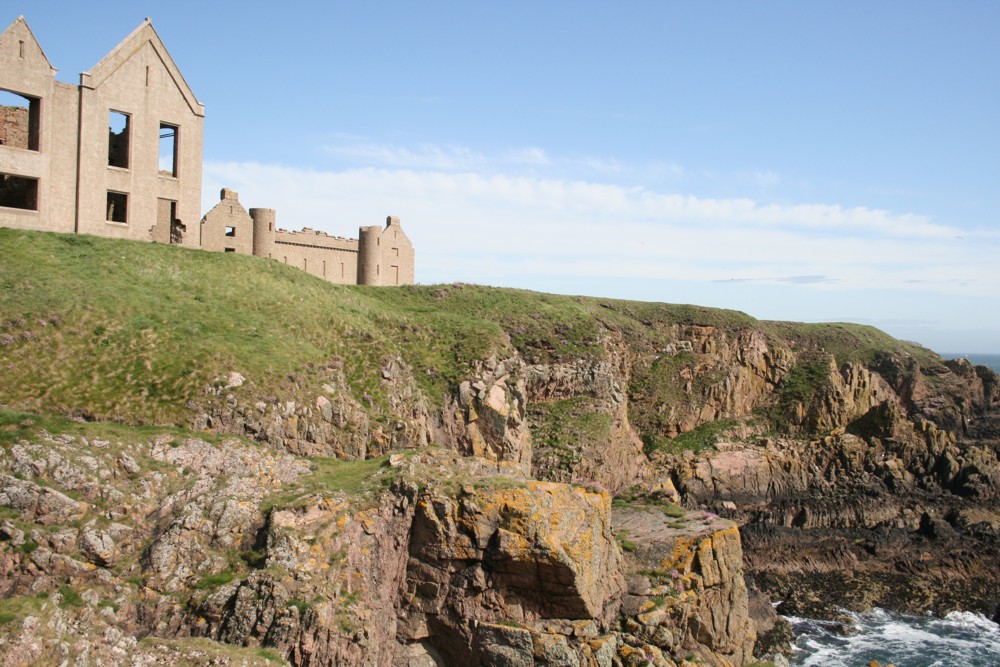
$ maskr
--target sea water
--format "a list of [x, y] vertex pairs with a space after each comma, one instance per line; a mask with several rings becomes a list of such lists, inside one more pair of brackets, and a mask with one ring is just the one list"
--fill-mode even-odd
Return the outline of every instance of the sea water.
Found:
[[893, 664], [897, 667], [997, 667], [1000, 663], [1000, 626], [981, 615], [968, 612], [953, 612], [942, 618], [931, 616], [910, 616], [877, 609], [866, 613], [843, 612], [853, 621], [854, 630], [844, 634], [844, 624], [825, 622], [787, 616], [797, 637], [791, 665], [817, 667], [855, 667], [877, 661], [882, 665]]
[[983, 365], [988, 367], [996, 372], [1000, 373], [1000, 354], [973, 354], [942, 354], [941, 356], [946, 359], [955, 358], [965, 358], [975, 365]]

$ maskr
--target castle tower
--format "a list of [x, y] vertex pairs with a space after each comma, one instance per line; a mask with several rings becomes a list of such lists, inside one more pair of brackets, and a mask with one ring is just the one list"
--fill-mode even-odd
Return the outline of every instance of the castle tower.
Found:
[[275, 209], [259, 208], [250, 208], [249, 213], [253, 221], [253, 255], [268, 258], [272, 257], [275, 241], [276, 213]]
[[380, 285], [381, 241], [382, 228], [376, 225], [372, 226], [361, 227], [359, 231], [359, 250], [357, 284], [362, 285]]
[[414, 252], [412, 244], [402, 227], [399, 218], [395, 216], [389, 216], [380, 239], [380, 285], [402, 285], [414, 283]]

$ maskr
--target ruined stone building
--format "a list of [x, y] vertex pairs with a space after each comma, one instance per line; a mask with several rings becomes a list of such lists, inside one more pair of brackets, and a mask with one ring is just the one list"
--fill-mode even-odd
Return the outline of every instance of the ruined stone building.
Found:
[[0, 142], [0, 225], [19, 228], [83, 233], [120, 238], [199, 245], [197, 223], [200, 217], [202, 134], [204, 111], [147, 19], [89, 71], [81, 74], [79, 86], [57, 82], [53, 68], [22, 16], [0, 34], [0, 88], [5, 92]]
[[414, 249], [396, 217], [389, 217], [384, 229], [379, 226], [361, 227], [358, 240], [333, 236], [307, 228], [300, 231], [287, 231], [275, 227], [275, 210], [251, 207], [248, 212], [239, 201], [237, 192], [223, 188], [219, 203], [206, 214], [201, 225], [202, 247], [208, 250], [248, 254], [275, 259], [332, 282], [344, 284], [389, 285], [413, 284], [414, 280]]
[[414, 277], [413, 247], [396, 218], [390, 216], [385, 227], [362, 227], [358, 239], [345, 239], [306, 229], [295, 233], [276, 228], [273, 209], [244, 209], [234, 192], [224, 189], [222, 200], [204, 218], [200, 217], [204, 107], [193, 94], [148, 18], [73, 85], [56, 81], [53, 67], [22, 16], [0, 34], [0, 227], [76, 233], [173, 244], [269, 257], [298, 267], [333, 282], [381, 285], [412, 284]]

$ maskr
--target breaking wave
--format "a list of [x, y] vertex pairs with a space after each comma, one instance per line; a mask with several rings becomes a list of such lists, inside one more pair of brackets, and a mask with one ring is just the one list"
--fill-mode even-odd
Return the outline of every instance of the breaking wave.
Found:
[[804, 667], [855, 667], [876, 660], [883, 665], [893, 664], [897, 667], [995, 667], [1000, 664], [1000, 626], [981, 615], [968, 612], [953, 612], [944, 617], [903, 615], [879, 609], [864, 613], [843, 612], [853, 620], [854, 628], [845, 633], [843, 624], [787, 616], [797, 637], [791, 664]]

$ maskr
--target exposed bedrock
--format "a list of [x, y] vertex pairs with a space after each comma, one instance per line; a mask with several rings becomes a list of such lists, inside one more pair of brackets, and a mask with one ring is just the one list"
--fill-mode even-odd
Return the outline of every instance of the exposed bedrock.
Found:
[[[806, 441], [783, 438], [762, 438], [753, 443], [724, 443], [714, 451], [677, 457], [669, 468], [673, 484], [687, 503], [709, 507], [742, 523], [749, 570], [761, 588], [783, 602], [783, 610], [800, 615], [830, 615], [837, 605], [862, 609], [877, 605], [914, 612], [971, 609], [992, 615], [1000, 586], [1000, 518], [995, 505], [1000, 487], [1000, 465], [995, 440], [957, 438], [929, 422], [905, 420], [894, 403], [887, 400], [852, 422], [847, 429], [867, 433], [867, 439], [847, 432]], [[989, 414], [976, 417], [982, 431], [988, 433], [997, 416]]]
[[[624, 588], [621, 554], [612, 534], [609, 497], [560, 484], [529, 482], [522, 488], [477, 491], [472, 485], [464, 488], [457, 498], [427, 494], [418, 498], [411, 536], [404, 601], [400, 611], [400, 641], [408, 645], [417, 642], [430, 646], [450, 664], [490, 664], [498, 650], [505, 654], [521, 650], [497, 639], [503, 633], [526, 637], [526, 657], [532, 656], [531, 632], [543, 632], [547, 622], [572, 628], [575, 623], [595, 636], [608, 633], [620, 605]], [[482, 624], [508, 625], [508, 630]]]
[[627, 393], [631, 377], [631, 353], [622, 340], [610, 337], [603, 342], [607, 358], [526, 366], [524, 374], [526, 396], [530, 406], [530, 421], [535, 445], [531, 471], [537, 477], [554, 481], [583, 481], [596, 483], [615, 493], [648, 475], [649, 467], [641, 441], [629, 422]]
[[671, 655], [694, 654], [711, 665], [741, 665], [751, 660], [755, 635], [748, 608], [748, 595], [743, 576], [743, 556], [738, 528], [735, 523], [704, 512], [666, 513], [655, 506], [633, 506], [615, 509], [615, 527], [631, 544], [626, 559], [628, 594], [625, 599], [623, 628], [631, 635], [633, 646], [652, 645]]

